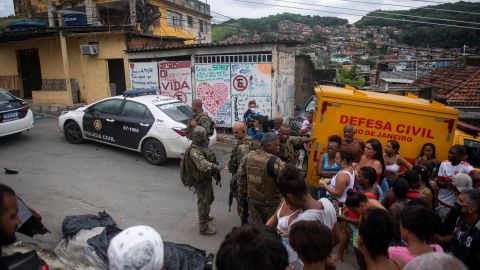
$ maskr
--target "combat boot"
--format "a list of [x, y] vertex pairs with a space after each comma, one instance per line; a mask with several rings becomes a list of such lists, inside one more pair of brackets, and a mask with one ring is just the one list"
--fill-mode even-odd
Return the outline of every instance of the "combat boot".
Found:
[[200, 225], [200, 234], [203, 235], [212, 235], [216, 234], [216, 229], [215, 229], [212, 227], [208, 225]]

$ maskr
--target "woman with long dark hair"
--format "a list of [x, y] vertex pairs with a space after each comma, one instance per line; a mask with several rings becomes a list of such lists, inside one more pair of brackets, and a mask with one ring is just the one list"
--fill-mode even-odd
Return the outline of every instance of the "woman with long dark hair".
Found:
[[400, 173], [402, 167], [409, 171], [413, 166], [403, 157], [399, 154], [400, 144], [394, 140], [390, 140], [386, 143], [385, 148], [384, 158], [385, 164], [385, 177], [387, 180], [389, 188], [393, 187], [393, 182], [397, 179]]
[[429, 171], [428, 167], [421, 165], [420, 166], [416, 166], [411, 169], [415, 171], [420, 175], [422, 181], [421, 185], [419, 189], [420, 194], [422, 194], [426, 197], [426, 201], [429, 208], [431, 209], [435, 209], [436, 205], [436, 198], [438, 194], [438, 187], [435, 181], [430, 181], [429, 174], [428, 170]]
[[356, 172], [358, 172], [363, 167], [370, 167], [374, 168], [377, 174], [377, 180], [380, 187], [381, 187], [382, 193], [380, 196], [379, 200], [383, 201], [384, 196], [388, 191], [388, 184], [385, 178], [385, 162], [383, 156], [383, 148], [381, 142], [376, 139], [371, 139], [366, 142], [366, 145], [363, 156], [361, 157], [360, 161], [357, 165]]
[[415, 166], [423, 165], [424, 166], [432, 166], [434, 163], [433, 172], [435, 174], [439, 164], [437, 160], [436, 159], [436, 148], [434, 144], [430, 143], [425, 143], [422, 147], [422, 149], [414, 163]]

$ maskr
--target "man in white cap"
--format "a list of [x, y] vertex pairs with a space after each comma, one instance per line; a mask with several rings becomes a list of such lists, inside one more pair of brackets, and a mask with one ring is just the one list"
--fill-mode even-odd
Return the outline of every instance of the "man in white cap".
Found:
[[164, 246], [162, 238], [153, 228], [146, 226], [134, 226], [123, 231], [113, 238], [109, 245], [108, 250], [109, 270], [125, 270], [129, 269], [148, 270], [160, 270], [163, 268], [164, 260]]
[[[469, 175], [461, 173], [457, 174], [458, 175], [453, 176], [452, 181], [454, 188], [455, 192], [457, 193], [461, 193], [473, 187], [472, 179]], [[456, 194], [457, 196], [458, 198], [458, 194]]]

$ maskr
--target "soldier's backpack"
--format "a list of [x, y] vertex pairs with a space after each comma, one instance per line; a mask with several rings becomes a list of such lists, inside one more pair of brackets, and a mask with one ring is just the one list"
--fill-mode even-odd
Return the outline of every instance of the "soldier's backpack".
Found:
[[185, 187], [191, 188], [196, 182], [195, 176], [190, 172], [192, 172], [192, 168], [194, 165], [192, 161], [191, 161], [189, 157], [192, 146], [191, 147], [190, 145], [185, 154], [181, 156], [180, 163], [180, 176], [181, 180]]
[[[215, 121], [214, 120], [210, 118], [211, 121], [209, 129], [210, 130], [208, 134], [206, 135], [209, 137], [211, 137], [214, 133], [214, 131], [216, 127]], [[196, 120], [198, 121], [201, 117], [207, 117], [209, 118], [208, 114], [204, 112], [203, 112], [198, 115]]]

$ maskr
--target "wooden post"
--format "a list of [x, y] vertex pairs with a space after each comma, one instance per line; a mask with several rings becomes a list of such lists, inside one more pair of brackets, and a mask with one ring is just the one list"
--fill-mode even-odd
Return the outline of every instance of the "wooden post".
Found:
[[60, 32], [60, 43], [61, 47], [62, 59], [66, 84], [66, 91], [70, 101], [68, 105], [73, 105], [73, 97], [70, 80], [70, 72], [69, 68], [68, 57], [66, 39], [61, 30]]

